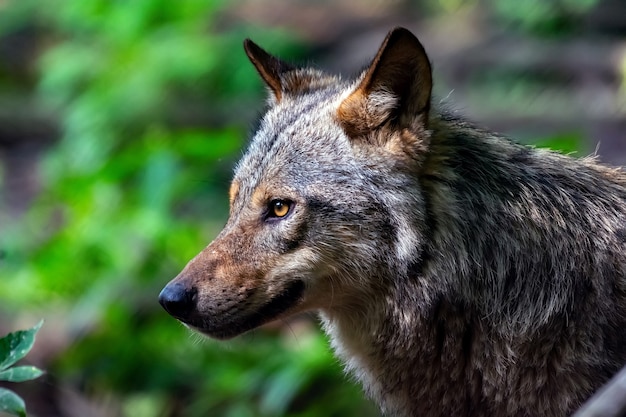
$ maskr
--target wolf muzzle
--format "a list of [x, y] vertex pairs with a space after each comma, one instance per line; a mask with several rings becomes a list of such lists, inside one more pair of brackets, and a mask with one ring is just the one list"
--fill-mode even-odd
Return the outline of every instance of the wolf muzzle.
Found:
[[188, 320], [191, 314], [195, 311], [197, 300], [197, 289], [194, 287], [189, 288], [183, 284], [176, 282], [172, 282], [165, 286], [161, 292], [160, 292], [158, 300], [162, 307], [172, 316], [184, 322]]

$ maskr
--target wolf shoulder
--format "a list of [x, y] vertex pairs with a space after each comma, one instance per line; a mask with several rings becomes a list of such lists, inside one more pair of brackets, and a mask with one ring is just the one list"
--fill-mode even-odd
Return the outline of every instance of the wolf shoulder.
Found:
[[561, 206], [563, 210], [582, 211], [590, 209], [626, 216], [626, 171], [621, 167], [614, 167], [603, 163], [598, 155], [582, 156], [563, 153], [553, 150], [520, 143], [505, 136], [477, 127], [471, 123], [448, 112], [432, 115], [431, 122], [432, 134], [430, 146], [431, 157], [427, 159], [421, 175], [428, 180], [438, 181], [457, 187], [460, 192], [506, 197], [524, 194], [528, 201], [543, 200], [545, 204]]

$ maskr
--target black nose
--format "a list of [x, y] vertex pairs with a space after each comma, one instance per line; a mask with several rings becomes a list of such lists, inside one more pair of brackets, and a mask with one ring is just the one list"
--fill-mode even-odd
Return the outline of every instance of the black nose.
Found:
[[188, 288], [184, 285], [180, 283], [170, 283], [164, 287], [159, 296], [159, 302], [166, 311], [177, 319], [185, 320], [195, 308], [197, 296], [197, 288]]

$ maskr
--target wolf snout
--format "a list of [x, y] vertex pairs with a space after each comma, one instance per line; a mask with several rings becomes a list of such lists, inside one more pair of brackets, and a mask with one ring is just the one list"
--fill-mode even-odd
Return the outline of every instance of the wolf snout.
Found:
[[173, 282], [166, 285], [161, 292], [159, 296], [159, 302], [166, 311], [175, 318], [185, 321], [195, 309], [197, 298], [197, 290], [194, 286], [190, 288], [183, 284], [177, 282]]

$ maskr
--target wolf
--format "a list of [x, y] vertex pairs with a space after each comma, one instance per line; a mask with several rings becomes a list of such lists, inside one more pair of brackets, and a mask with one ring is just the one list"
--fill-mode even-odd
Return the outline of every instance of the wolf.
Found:
[[369, 66], [352, 80], [311, 68], [298, 67], [274, 57], [248, 39], [244, 44], [246, 53], [269, 89], [268, 109], [235, 172], [230, 191], [230, 215], [224, 230], [162, 290], [159, 300], [166, 311], [192, 329], [216, 339], [229, 339], [268, 322], [306, 311], [316, 311], [337, 355], [387, 416], [568, 416], [626, 363], [626, 174], [620, 169], [603, 166], [593, 158], [575, 159], [552, 151], [525, 146], [467, 122], [451, 111], [433, 107], [431, 65], [422, 45], [410, 31], [398, 27], [388, 34]]

